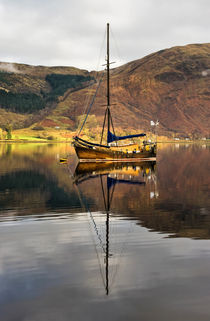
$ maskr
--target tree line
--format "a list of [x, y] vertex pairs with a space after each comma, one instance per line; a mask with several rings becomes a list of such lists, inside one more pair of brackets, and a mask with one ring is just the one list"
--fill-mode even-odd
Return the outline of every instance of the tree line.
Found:
[[14, 93], [10, 91], [0, 90], [0, 107], [10, 111], [24, 114], [27, 113], [34, 113], [45, 108], [47, 103], [54, 102], [58, 102], [58, 97], [63, 95], [67, 89], [74, 88], [81, 89], [84, 83], [95, 79], [91, 76], [75, 75], [51, 74], [48, 74], [45, 79], [49, 83], [51, 88], [50, 92], [41, 91], [40, 95], [33, 93], [28, 92], [24, 93]]
[[42, 97], [39, 96], [33, 93], [17, 93], [7, 92], [3, 90], [0, 90], [0, 107], [8, 110], [14, 112], [23, 113], [32, 113], [39, 110], [43, 109], [45, 107], [45, 103]]

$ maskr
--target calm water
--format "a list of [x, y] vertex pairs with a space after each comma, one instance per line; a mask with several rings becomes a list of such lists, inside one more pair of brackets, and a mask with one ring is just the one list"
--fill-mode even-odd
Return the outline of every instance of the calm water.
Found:
[[[210, 320], [210, 147], [206, 145], [170, 145], [160, 146], [157, 162], [139, 164], [77, 165], [77, 161], [70, 146], [64, 144], [52, 145], [15, 144], [13, 145], [0, 145], [0, 320], [35, 321], [51, 321], [139, 320], [201, 321]], [[69, 154], [69, 164], [61, 164], [59, 159]]]

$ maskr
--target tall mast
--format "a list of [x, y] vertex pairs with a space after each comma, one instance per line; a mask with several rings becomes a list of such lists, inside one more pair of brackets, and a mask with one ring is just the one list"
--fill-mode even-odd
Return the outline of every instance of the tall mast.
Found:
[[107, 23], [107, 117], [108, 115], [107, 120], [107, 124], [108, 128], [107, 129], [109, 133], [110, 130], [110, 90], [109, 73], [109, 64], [110, 66], [109, 57], [109, 23]]

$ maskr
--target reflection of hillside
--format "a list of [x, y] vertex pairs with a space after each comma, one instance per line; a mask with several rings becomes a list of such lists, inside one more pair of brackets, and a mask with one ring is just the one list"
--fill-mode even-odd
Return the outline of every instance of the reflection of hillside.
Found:
[[[186, 236], [202, 238], [210, 238], [210, 199], [209, 195], [210, 187], [210, 178], [209, 174], [210, 170], [209, 155], [209, 149], [204, 149], [195, 145], [189, 147], [183, 146], [178, 149], [174, 150], [172, 154], [169, 152], [162, 153], [162, 161], [159, 162], [158, 167], [158, 185], [161, 186], [161, 196], [155, 204], [155, 208], [158, 213], [158, 217], [156, 218], [157, 224], [162, 225], [162, 231], [170, 232], [174, 233], [178, 236]], [[164, 220], [167, 224], [163, 224]]]
[[[209, 149], [202, 149], [194, 144], [190, 148], [183, 146], [178, 150], [173, 147], [162, 151], [160, 156], [160, 160], [157, 164], [157, 181], [150, 175], [143, 177], [141, 170], [138, 174], [140, 179], [144, 179], [146, 184], [142, 186], [125, 184], [121, 185], [116, 185], [112, 201], [111, 208], [113, 215], [123, 215], [129, 218], [133, 217], [139, 220], [140, 224], [151, 230], [167, 233], [179, 237], [206, 238], [210, 238], [210, 204], [209, 189], [210, 185], [209, 168]], [[90, 181], [86, 180], [79, 185], [82, 194], [89, 198], [93, 199], [91, 206], [92, 210], [99, 210], [103, 211], [103, 201], [102, 192], [100, 186], [100, 179], [95, 175]]]
[[151, 230], [169, 234], [179, 237], [210, 238], [210, 199], [209, 195], [210, 185], [210, 178], [209, 147], [203, 148], [197, 145], [182, 146], [169, 145], [159, 151], [157, 164], [150, 166], [144, 161], [144, 165], [136, 164], [125, 164], [115, 163], [114, 166], [108, 163], [101, 165], [82, 164], [77, 167], [73, 183], [71, 172], [74, 166], [75, 159], [72, 153], [69, 158], [69, 166], [59, 164], [59, 158], [64, 157], [71, 152], [70, 146], [63, 144], [54, 145], [36, 144], [16, 144], [6, 145], [0, 144], [0, 214], [13, 215], [48, 214], [54, 212], [68, 212], [75, 213], [82, 210], [75, 188], [79, 189], [84, 201], [92, 211], [104, 211], [104, 202], [100, 178], [101, 176], [106, 187], [105, 181], [108, 176], [114, 191], [111, 204], [111, 215], [124, 217], [130, 219], [136, 219], [138, 223]]
[[56, 210], [56, 211], [62, 208], [74, 209], [80, 207], [79, 201], [72, 187], [71, 180], [65, 167], [60, 166], [58, 159], [60, 154], [62, 155], [66, 149], [66, 145], [51, 145], [51, 147], [44, 145], [34, 145], [30, 144], [24, 145], [16, 145], [0, 145], [1, 152], [0, 161], [0, 206], [1, 210], [9, 209], [11, 212], [16, 211], [16, 214], [45, 213], [50, 209]]

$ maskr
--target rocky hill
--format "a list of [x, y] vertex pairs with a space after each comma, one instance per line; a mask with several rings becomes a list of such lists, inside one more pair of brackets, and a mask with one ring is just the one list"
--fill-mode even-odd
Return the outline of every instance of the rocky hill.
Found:
[[[159, 120], [159, 133], [168, 136], [178, 136], [198, 138], [210, 136], [210, 44], [195, 44], [179, 47], [175, 47], [157, 52], [140, 59], [111, 70], [111, 99], [113, 119], [116, 129], [127, 131], [150, 130], [150, 120]], [[59, 127], [75, 131], [83, 118], [96, 89], [99, 80], [104, 72], [90, 72], [71, 67], [54, 67], [32, 66], [21, 64], [0, 63], [0, 125], [10, 122], [14, 128], [43, 126], [43, 128], [50, 127]], [[87, 127], [95, 131], [102, 126], [106, 100], [106, 80], [104, 75], [97, 96], [93, 105]]]

